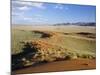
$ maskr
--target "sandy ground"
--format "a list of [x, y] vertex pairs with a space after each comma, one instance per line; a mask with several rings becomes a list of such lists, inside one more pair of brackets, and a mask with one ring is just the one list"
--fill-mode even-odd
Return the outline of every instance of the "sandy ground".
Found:
[[92, 59], [75, 59], [73, 60], [68, 60], [60, 61], [52, 62], [37, 66], [33, 67], [26, 68], [14, 71], [13, 73], [16, 74], [24, 74], [33, 73], [46, 72], [50, 72], [63, 71], [68, 71], [81, 70], [95, 69], [96, 67], [96, 60], [94, 59], [90, 60]]
[[94, 27], [90, 26], [75, 26], [71, 25], [67, 26], [25, 26], [21, 25], [23, 26], [13, 26], [11, 27], [15, 29], [26, 30], [40, 30], [45, 31], [43, 30], [47, 31], [45, 30], [49, 31], [47, 30], [51, 31], [64, 32], [70, 33], [77, 32], [83, 32], [81, 31], [86, 32], [96, 33], [96, 27], [92, 26]]
[[[96, 60], [94, 59], [72, 59], [74, 60], [69, 60], [57, 61], [44, 64], [38, 65], [34, 67], [33, 66], [26, 68], [14, 71], [11, 73], [14, 73], [14, 75], [17, 74], [24, 74], [33, 73], [48, 72], [52, 72], [63, 71], [67, 71], [82, 70], [95, 69], [96, 67]], [[47, 30], [52, 31], [56, 31], [57, 33], [59, 29], [59, 32], [75, 33], [81, 32], [85, 32], [96, 33], [95, 31], [96, 31], [95, 27], [91, 27], [87, 26], [88, 27], [84, 26], [59, 26], [61, 27], [55, 26], [44, 26], [46, 27], [42, 26], [20, 26], [22, 27], [16, 26], [15, 29], [22, 30], [34, 30], [49, 31]], [[93, 40], [93, 39], [82, 37], [72, 36], [72, 37], [76, 38], [90, 40], [88, 39], [92, 40]], [[71, 35], [67, 36], [68, 37], [70, 36], [71, 37]]]

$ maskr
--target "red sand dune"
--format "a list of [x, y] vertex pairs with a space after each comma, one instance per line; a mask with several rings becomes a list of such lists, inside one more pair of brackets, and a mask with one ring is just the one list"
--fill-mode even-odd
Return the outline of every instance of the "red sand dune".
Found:
[[68, 60], [60, 61], [52, 62], [45, 64], [33, 67], [31, 67], [19, 70], [14, 71], [13, 73], [22, 74], [26, 73], [24, 74], [31, 73], [44, 72], [48, 72], [61, 71], [67, 71], [80, 70], [84, 70], [88, 69], [86, 70], [91, 69], [95, 69], [96, 67], [96, 60], [94, 59], [89, 60], [91, 59], [75, 59], [73, 60]]

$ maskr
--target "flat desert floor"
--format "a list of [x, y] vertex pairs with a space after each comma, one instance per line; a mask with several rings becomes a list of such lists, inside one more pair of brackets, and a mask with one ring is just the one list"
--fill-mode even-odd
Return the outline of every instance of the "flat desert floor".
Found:
[[59, 61], [48, 63], [41, 65], [33, 67], [26, 68], [14, 71], [13, 73], [16, 74], [28, 74], [31, 73], [29, 74], [33, 73], [37, 73], [50, 72], [64, 71], [69, 71], [82, 70], [89, 70], [96, 69], [96, 60], [83, 59], [79, 59], [77, 60], [69, 60]]
[[[22, 74], [25, 73], [29, 73], [46, 72], [63, 71], [83, 70], [94, 69], [96, 68], [96, 28], [93, 26], [72, 26], [74, 25], [68, 26], [31, 26], [19, 25], [14, 26], [13, 24], [12, 29], [12, 55], [17, 58], [17, 57], [19, 58], [18, 54], [19, 56], [20, 54], [20, 59], [16, 60], [14, 60], [14, 58], [11, 59], [15, 61], [11, 64], [16, 65], [15, 62], [20, 60], [20, 62], [24, 63], [25, 63], [27, 59], [29, 61], [25, 64], [23, 65], [26, 66], [28, 62], [29, 64], [31, 61], [31, 63], [39, 61], [45, 61], [48, 63], [45, 63], [35, 66], [30, 65], [29, 67], [15, 70], [12, 71], [12, 73]], [[34, 47], [36, 50], [37, 51], [33, 53], [37, 55], [31, 57], [29, 56], [32, 51], [30, 53], [29, 50], [32, 50]], [[27, 46], [23, 44], [27, 44], [25, 43], [28, 42], [28, 49]], [[24, 52], [26, 50], [27, 53], [28, 51], [28, 54]], [[21, 59], [21, 57], [22, 53], [23, 55]], [[25, 59], [24, 60], [24, 61], [21, 60]], [[17, 63], [18, 65], [19, 63], [19, 62]], [[31, 45], [30, 43], [31, 41]], [[24, 46], [24, 50], [23, 48]]]

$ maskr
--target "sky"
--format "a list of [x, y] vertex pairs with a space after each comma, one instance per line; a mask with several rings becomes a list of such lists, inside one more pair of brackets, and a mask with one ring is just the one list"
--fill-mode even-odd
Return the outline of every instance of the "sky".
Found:
[[96, 7], [94, 6], [86, 5], [82, 5], [68, 4], [64, 4], [52, 3], [38, 2], [20, 1], [16, 1], [12, 0], [12, 7], [11, 5], [12, 10], [11, 14], [12, 18], [12, 24], [49, 24], [64, 23], [69, 23], [84, 22], [95, 22], [96, 16]]

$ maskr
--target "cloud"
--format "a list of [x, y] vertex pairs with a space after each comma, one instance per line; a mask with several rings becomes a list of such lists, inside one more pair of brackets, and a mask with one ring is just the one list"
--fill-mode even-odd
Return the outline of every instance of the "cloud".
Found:
[[26, 6], [22, 6], [24, 7], [20, 7], [17, 9], [22, 10], [26, 10], [30, 9]]
[[61, 9], [61, 11], [64, 7], [62, 6], [64, 5], [58, 4], [53, 8], [57, 9]]
[[22, 7], [23, 5], [25, 9], [26, 7], [24, 6], [29, 6], [38, 8], [43, 9], [47, 8], [44, 6], [44, 3], [37, 2], [33, 2], [23, 1], [12, 1], [13, 6], [15, 4], [16, 4], [20, 6], [21, 5]]
[[24, 15], [24, 12], [12, 12], [12, 14], [11, 14], [13, 17], [20, 16]]
[[58, 6], [58, 5], [54, 7], [57, 9], [63, 9], [63, 7], [62, 6]]
[[28, 21], [33, 21], [33, 18], [29, 17], [24, 17], [21, 19]]
[[43, 15], [39, 14], [35, 14], [34, 17], [43, 17]]
[[32, 3], [32, 6], [42, 9], [46, 9], [45, 8], [43, 3]]
[[66, 6], [62, 4], [57, 4], [57, 6], [56, 4], [54, 8], [57, 9], [62, 10], [65, 9], [63, 10], [67, 10], [70, 9]]
[[29, 16], [23, 15], [23, 12], [22, 14], [18, 13], [13, 13], [12, 20], [13, 23], [17, 22], [30, 23], [48, 23], [48, 19], [44, 17], [43, 16], [38, 14], [39, 15], [33, 16]]
[[40, 24], [44, 23], [48, 23], [48, 19], [40, 18], [34, 18], [32, 22], [33, 23], [42, 23]]
[[31, 3], [29, 2], [22, 1], [18, 1], [14, 0], [16, 1], [12, 1], [12, 4], [16, 4], [23, 5], [31, 5]]
[[36, 22], [47, 22], [49, 20], [42, 15], [40, 14], [36, 14], [34, 15], [33, 16], [33, 21]]
[[12, 16], [12, 20], [17, 20], [21, 21], [32, 22], [33, 20], [33, 18], [31, 17], [20, 14], [15, 14]]
[[31, 8], [27, 6], [22, 6], [24, 7], [19, 7], [16, 9], [23, 10], [27, 10], [31, 9]]

